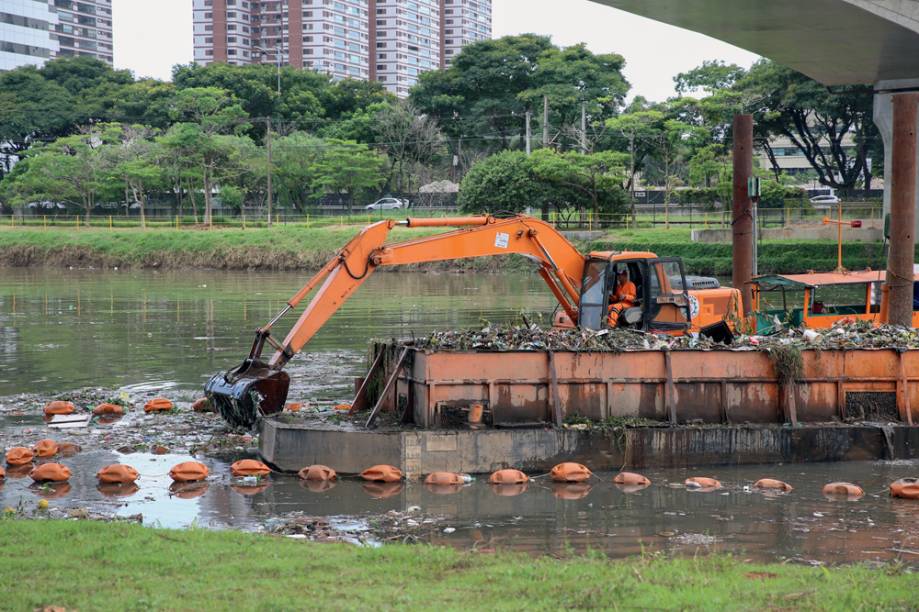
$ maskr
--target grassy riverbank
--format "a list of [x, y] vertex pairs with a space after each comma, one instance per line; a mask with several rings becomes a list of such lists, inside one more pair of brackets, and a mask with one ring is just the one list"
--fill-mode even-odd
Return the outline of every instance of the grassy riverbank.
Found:
[[[324, 263], [344, 244], [359, 231], [360, 226], [334, 226], [319, 228], [296, 226], [277, 226], [273, 228], [203, 230], [158, 228], [150, 230], [93, 228], [0, 228], [0, 265], [13, 266], [91, 267], [192, 268], [287, 270], [316, 269]], [[692, 243], [687, 229], [660, 230], [616, 230], [605, 237], [576, 245], [583, 250], [651, 250], [662, 256], [678, 256], [684, 259], [687, 270], [693, 273], [729, 275], [731, 271], [731, 244]], [[821, 241], [776, 241], [763, 243], [760, 253], [760, 271], [797, 272], [834, 269], [836, 265], [836, 243]], [[873, 243], [852, 243], [845, 246], [845, 265], [851, 269], [883, 268], [885, 260], [881, 245]], [[516, 264], [508, 260], [485, 259], [474, 262], [449, 262], [446, 267], [458, 269], [493, 269]], [[395, 240], [428, 235], [437, 231], [396, 228], [390, 236]]]
[[560, 559], [509, 554], [477, 554], [424, 545], [393, 545], [374, 550], [346, 545], [316, 544], [235, 532], [156, 530], [135, 525], [69, 521], [3, 520], [0, 524], [1, 591], [4, 608], [26, 610], [52, 605], [75, 609], [360, 609], [398, 608], [481, 609], [639, 608], [644, 609], [754, 609], [773, 608], [809, 610], [906, 609], [915, 606], [919, 577], [898, 567], [875, 569], [860, 566], [829, 569], [798, 566], [750, 564], [731, 557], [701, 557], [672, 560], [649, 557], [610, 562], [601, 555]]

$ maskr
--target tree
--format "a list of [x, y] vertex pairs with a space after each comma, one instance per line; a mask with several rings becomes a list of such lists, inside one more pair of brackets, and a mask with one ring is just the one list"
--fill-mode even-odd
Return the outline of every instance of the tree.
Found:
[[317, 185], [332, 193], [345, 193], [347, 197], [349, 213], [353, 213], [354, 198], [357, 193], [379, 188], [385, 179], [383, 173], [386, 161], [384, 157], [373, 151], [366, 145], [349, 141], [329, 140], [326, 147], [316, 165], [316, 171], [319, 177]]
[[735, 88], [746, 93], [751, 102], [754, 121], [772, 134], [785, 136], [802, 152], [816, 172], [821, 183], [847, 192], [855, 188], [860, 177], [864, 177], [864, 186], [870, 186], [872, 170], [868, 163], [869, 151], [875, 148], [880, 135], [873, 123], [873, 91], [871, 86], [846, 86], [831, 89], [801, 74], [773, 62], [763, 60], [754, 65], [748, 73], [736, 83]]
[[545, 183], [573, 191], [581, 197], [569, 201], [577, 210], [590, 210], [599, 221], [601, 213], [619, 212], [624, 206], [626, 201], [625, 192], [622, 187], [626, 154], [608, 151], [585, 155], [578, 152], [558, 153], [549, 149], [541, 149], [532, 155], [533, 174]]
[[109, 165], [113, 174], [123, 182], [139, 211], [141, 227], [146, 227], [146, 218], [145, 205], [148, 192], [163, 185], [166, 176], [157, 162], [162, 158], [161, 145], [153, 140], [153, 130], [149, 127], [137, 125], [122, 125], [116, 124], [106, 127], [106, 140], [113, 143], [106, 148], [106, 152], [110, 157]]
[[702, 65], [684, 73], [679, 73], [674, 77], [675, 89], [680, 95], [700, 91], [711, 94], [717, 91], [731, 88], [737, 80], [744, 76], [746, 71], [735, 64], [727, 64], [720, 60], [704, 61]]
[[458, 198], [458, 205], [462, 211], [469, 213], [490, 212], [509, 212], [518, 213], [530, 206], [542, 208], [545, 214], [548, 202], [545, 198], [545, 188], [533, 173], [531, 160], [525, 153], [518, 151], [505, 151], [486, 158], [473, 165], [461, 182]]
[[[395, 188], [400, 191], [411, 189], [411, 170], [415, 164], [430, 164], [443, 150], [444, 144], [443, 136], [435, 121], [429, 117], [421, 115], [408, 103], [399, 103], [395, 105], [387, 105], [377, 113], [375, 130], [378, 140], [380, 149], [387, 154], [390, 164], [386, 186], [391, 187], [395, 181]], [[407, 167], [409, 179], [406, 182]]]
[[278, 196], [279, 204], [290, 206], [297, 210], [303, 211], [320, 190], [319, 181], [320, 177], [318, 163], [323, 155], [326, 144], [323, 140], [303, 132], [296, 132], [276, 141], [273, 150], [273, 159], [275, 186]]

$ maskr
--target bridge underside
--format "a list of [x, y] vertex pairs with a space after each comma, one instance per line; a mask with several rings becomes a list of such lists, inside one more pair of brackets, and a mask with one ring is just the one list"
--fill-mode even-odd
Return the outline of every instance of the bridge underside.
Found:
[[696, 31], [775, 60], [827, 85], [866, 84], [919, 77], [919, 2], [899, 0], [591, 0], [613, 7], [689, 30]]

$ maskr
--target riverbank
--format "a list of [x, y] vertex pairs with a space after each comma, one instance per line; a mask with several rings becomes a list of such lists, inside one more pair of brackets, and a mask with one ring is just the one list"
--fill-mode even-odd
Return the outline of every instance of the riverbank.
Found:
[[412, 608], [466, 609], [471, 605], [484, 609], [636, 608], [655, 609], [734, 609], [771, 608], [821, 610], [844, 609], [905, 609], [915, 604], [919, 576], [899, 566], [818, 568], [786, 564], [753, 564], [727, 555], [672, 559], [649, 555], [612, 562], [602, 555], [574, 556], [568, 558], [532, 557], [487, 549], [471, 552], [426, 545], [388, 545], [378, 548], [313, 543], [231, 531], [163, 530], [122, 523], [5, 519], [1, 523], [0, 556], [5, 561], [0, 583], [5, 605], [12, 609], [33, 609], [56, 605], [70, 609], [303, 609]]
[[[335, 252], [360, 230], [361, 226], [336, 226], [317, 228], [297, 226], [277, 226], [270, 229], [148, 229], [57, 228], [39, 229], [14, 227], [0, 229], [0, 266], [39, 267], [257, 270], [316, 270], [331, 258]], [[687, 229], [668, 230], [619, 230], [589, 241], [575, 241], [583, 252], [594, 250], [650, 250], [662, 256], [683, 257], [687, 271], [698, 274], [731, 275], [731, 244], [693, 243]], [[761, 272], [804, 272], [810, 270], [830, 270], [836, 267], [836, 243], [821, 241], [776, 241], [762, 243], [759, 259]], [[845, 245], [844, 263], [849, 269], [883, 268], [887, 260], [879, 243], [854, 243]], [[526, 266], [521, 258], [512, 257], [448, 262], [436, 265], [442, 270], [496, 270]], [[404, 240], [429, 235], [438, 231], [397, 228], [391, 234], [392, 240]]]

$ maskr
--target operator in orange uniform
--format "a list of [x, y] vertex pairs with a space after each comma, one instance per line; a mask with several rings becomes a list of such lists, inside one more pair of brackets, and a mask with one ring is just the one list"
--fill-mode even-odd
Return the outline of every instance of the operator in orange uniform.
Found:
[[623, 268], [617, 275], [616, 287], [611, 297], [611, 303], [609, 309], [608, 323], [610, 328], [615, 328], [617, 327], [620, 314], [627, 309], [634, 306], [637, 295], [637, 289], [635, 284], [629, 280], [627, 270]]

